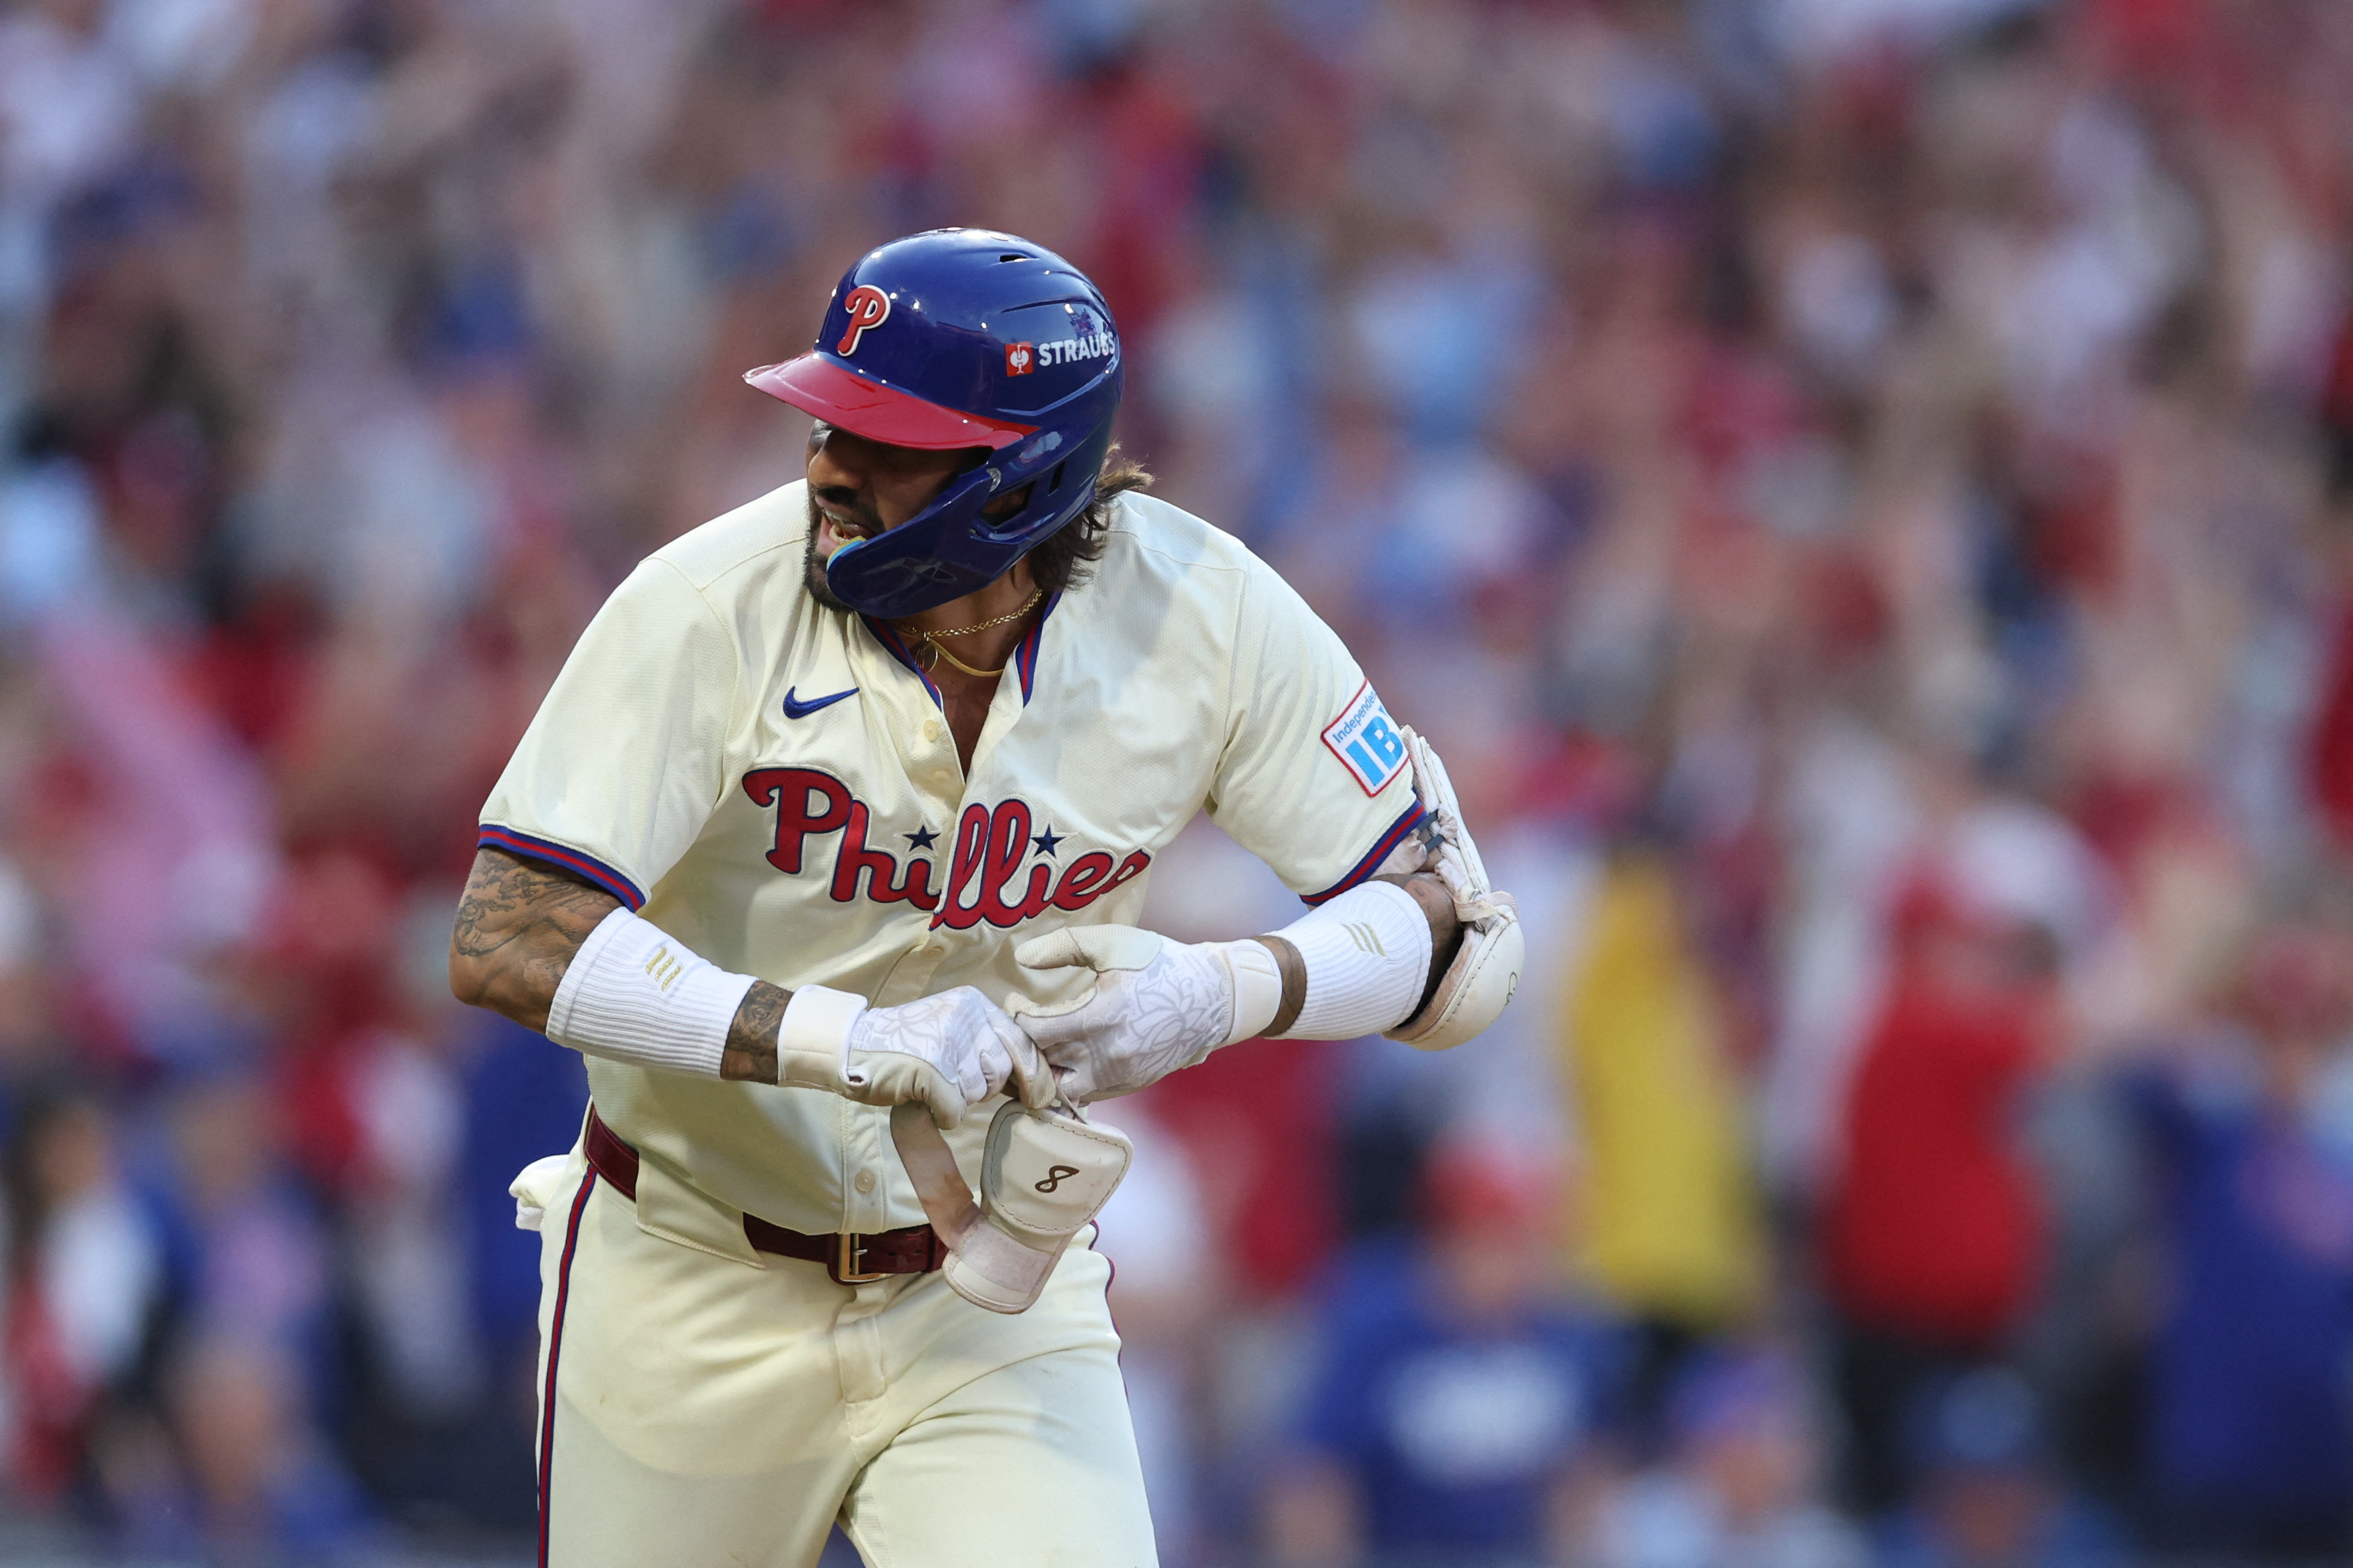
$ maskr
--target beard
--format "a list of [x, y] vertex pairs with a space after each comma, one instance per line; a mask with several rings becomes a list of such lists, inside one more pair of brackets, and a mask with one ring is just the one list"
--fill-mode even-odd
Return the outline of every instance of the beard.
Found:
[[806, 588], [809, 595], [818, 605], [826, 609], [852, 614], [852, 607], [841, 599], [831, 590], [826, 575], [826, 563], [818, 557], [816, 551], [817, 535], [814, 521], [806, 543], [804, 573]]

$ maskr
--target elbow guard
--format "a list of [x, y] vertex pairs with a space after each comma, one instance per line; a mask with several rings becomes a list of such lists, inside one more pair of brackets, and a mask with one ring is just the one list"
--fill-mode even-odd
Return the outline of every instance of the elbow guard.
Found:
[[1453, 897], [1462, 933], [1456, 955], [1440, 980], [1428, 1006], [1389, 1031], [1389, 1037], [1425, 1050], [1445, 1050], [1474, 1037], [1499, 1016], [1514, 994], [1525, 959], [1525, 940], [1512, 895], [1494, 888], [1461, 816], [1460, 805], [1442, 761], [1419, 734], [1405, 729], [1417, 795], [1433, 818], [1427, 868], [1439, 877]]
[[1524, 964], [1525, 937], [1509, 894], [1491, 893], [1488, 897], [1498, 904], [1493, 913], [1464, 925], [1456, 956], [1441, 977], [1427, 1008], [1387, 1032], [1388, 1037], [1427, 1051], [1444, 1050], [1470, 1040], [1492, 1024], [1512, 999]]

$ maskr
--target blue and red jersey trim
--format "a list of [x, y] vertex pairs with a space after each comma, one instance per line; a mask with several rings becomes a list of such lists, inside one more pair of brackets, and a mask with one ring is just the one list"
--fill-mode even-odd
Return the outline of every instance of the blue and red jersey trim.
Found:
[[1053, 612], [1061, 595], [1059, 591], [1048, 598], [1036, 622], [1018, 645], [1013, 662], [1018, 676], [1023, 704], [1027, 705], [1033, 693], [1036, 665], [1045, 624]]
[[937, 688], [923, 668], [916, 660], [907, 645], [888, 623], [872, 616], [861, 615], [860, 618], [881, 643], [895, 658], [916, 675], [936, 704], [944, 709], [944, 702]]
[[595, 858], [565, 846], [495, 825], [485, 824], [479, 828], [478, 847], [493, 847], [511, 854], [541, 860], [582, 876], [620, 900], [633, 912], [645, 903], [645, 895], [628, 877]]
[[1303, 902], [1312, 906], [1322, 904], [1367, 879], [1396, 847], [1422, 823], [1429, 814], [1417, 799], [1412, 799], [1404, 812], [1366, 853], [1341, 879], [1324, 890], [1303, 896]]

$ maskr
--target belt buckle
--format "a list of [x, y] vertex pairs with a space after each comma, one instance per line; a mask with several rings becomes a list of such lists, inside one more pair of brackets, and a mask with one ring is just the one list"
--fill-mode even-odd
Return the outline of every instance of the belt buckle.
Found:
[[867, 1251], [862, 1234], [844, 1232], [837, 1234], [834, 1256], [829, 1261], [829, 1273], [837, 1283], [853, 1285], [874, 1281], [888, 1278], [891, 1270], [858, 1271], [857, 1265]]

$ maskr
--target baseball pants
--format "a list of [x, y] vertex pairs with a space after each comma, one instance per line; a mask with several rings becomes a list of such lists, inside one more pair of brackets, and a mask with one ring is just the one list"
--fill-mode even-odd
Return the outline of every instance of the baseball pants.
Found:
[[551, 1568], [809, 1568], [838, 1519], [871, 1568], [1154, 1567], [1155, 1552], [1107, 1301], [1109, 1261], [1076, 1245], [1063, 1256], [1039, 1302], [1019, 1316], [992, 1314], [956, 1297], [937, 1272], [837, 1286], [819, 1264], [761, 1255], [758, 1268], [641, 1229], [634, 1202], [594, 1174], [576, 1148], [543, 1199], [539, 1563]]

